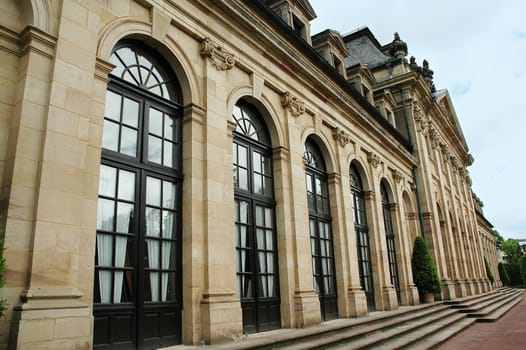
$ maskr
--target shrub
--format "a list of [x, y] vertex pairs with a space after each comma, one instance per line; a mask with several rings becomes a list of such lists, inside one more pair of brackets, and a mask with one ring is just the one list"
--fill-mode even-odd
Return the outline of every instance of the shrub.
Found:
[[484, 257], [484, 260], [486, 271], [487, 276], [491, 283], [493, 284], [495, 281], [495, 279], [491, 270], [491, 268], [487, 259], [485, 255]]
[[511, 283], [509, 275], [506, 268], [505, 268], [503, 263], [499, 263], [498, 266], [498, 270], [500, 279], [504, 285], [508, 286], [512, 284]]
[[519, 264], [507, 263], [509, 264], [504, 264], [505, 269], [506, 269], [510, 279], [510, 286], [518, 286], [522, 285], [522, 279], [521, 277]]
[[526, 255], [522, 255], [520, 261], [519, 268], [522, 279], [523, 286], [524, 285], [526, 285]]
[[425, 240], [421, 237], [417, 236], [414, 243], [412, 258], [412, 267], [414, 283], [417, 287], [420, 294], [423, 295], [429, 293], [439, 293], [441, 290], [441, 286], [437, 270], [434, 262], [430, 254]]

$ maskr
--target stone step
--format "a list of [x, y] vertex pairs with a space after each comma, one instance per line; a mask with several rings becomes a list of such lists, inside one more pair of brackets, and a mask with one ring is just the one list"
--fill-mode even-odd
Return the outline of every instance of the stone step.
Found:
[[468, 317], [476, 318], [478, 322], [494, 322], [504, 315], [507, 312], [517, 304], [522, 301], [522, 296], [523, 292], [519, 291], [520, 292], [514, 293], [503, 300], [499, 301], [494, 304], [477, 311], [477, 312], [468, 315]]
[[315, 347], [311, 349], [345, 350], [346, 349], [397, 349], [406, 348], [424, 337], [428, 337], [443, 329], [452, 327], [460, 322], [466, 322], [466, 317], [455, 312], [451, 309], [450, 312], [443, 312], [439, 315], [432, 315], [425, 319], [418, 319], [407, 322], [394, 328], [387, 329], [378, 334], [366, 338], [354, 339], [343, 341], [333, 345], [322, 347]]

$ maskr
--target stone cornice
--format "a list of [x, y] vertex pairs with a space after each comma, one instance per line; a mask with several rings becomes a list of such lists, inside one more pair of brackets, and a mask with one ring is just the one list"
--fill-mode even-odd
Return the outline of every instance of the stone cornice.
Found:
[[224, 70], [229, 70], [233, 68], [235, 64], [235, 58], [233, 54], [227, 51], [221, 46], [213, 41], [208, 36], [201, 41], [201, 48], [200, 55], [203, 56], [208, 57], [209, 62], [219, 71]]

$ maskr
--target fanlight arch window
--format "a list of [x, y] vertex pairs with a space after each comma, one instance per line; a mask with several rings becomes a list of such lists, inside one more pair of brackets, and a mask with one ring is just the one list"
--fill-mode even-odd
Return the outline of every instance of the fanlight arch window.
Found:
[[253, 333], [277, 328], [281, 326], [276, 226], [271, 144], [269, 134], [260, 114], [253, 106], [245, 101], [239, 101], [233, 108], [232, 117], [236, 124], [233, 140], [233, 174], [235, 217], [235, 229], [237, 274], [237, 289], [241, 302], [243, 317], [243, 329], [245, 333]]
[[165, 99], [175, 102], [180, 102], [180, 91], [177, 82], [164, 70], [162, 65], [157, 62], [157, 60], [147, 53], [139, 48], [127, 45], [121, 45], [110, 55], [110, 62], [116, 66], [112, 71], [111, 74], [139, 88], [150, 92]]

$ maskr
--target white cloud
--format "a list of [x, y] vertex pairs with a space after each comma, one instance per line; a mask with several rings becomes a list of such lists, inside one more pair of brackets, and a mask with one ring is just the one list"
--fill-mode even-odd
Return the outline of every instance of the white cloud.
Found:
[[403, 40], [408, 44], [409, 54], [415, 56], [420, 64], [424, 58], [429, 61], [437, 89], [447, 88], [452, 95], [455, 108], [475, 162], [470, 169], [474, 190], [485, 204], [484, 213], [504, 237], [526, 238], [526, 188], [522, 176], [526, 171], [523, 141], [526, 137], [526, 101], [524, 90], [526, 83], [526, 2], [519, 0], [502, 0], [498, 2], [445, 0], [438, 2], [387, 0], [368, 1], [364, 0], [345, 1], [341, 0], [310, 0], [318, 18], [312, 22], [312, 34], [329, 28], [337, 30], [343, 34], [365, 25], [369, 27], [381, 44], [392, 41], [394, 32], [398, 32]]

